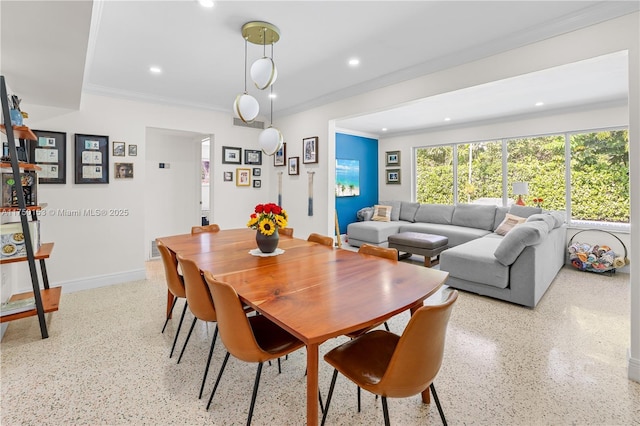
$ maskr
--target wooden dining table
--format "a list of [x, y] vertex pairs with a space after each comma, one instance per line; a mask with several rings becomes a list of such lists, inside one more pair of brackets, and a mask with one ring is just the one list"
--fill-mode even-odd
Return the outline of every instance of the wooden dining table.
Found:
[[[210, 271], [216, 279], [232, 285], [242, 301], [301, 340], [307, 347], [307, 425], [317, 425], [319, 415], [318, 392], [319, 346], [327, 340], [380, 323], [399, 313], [419, 307], [424, 300], [436, 292], [447, 278], [448, 273], [420, 266], [362, 254], [344, 249], [337, 249], [293, 237], [281, 236], [278, 248], [284, 251], [276, 256], [264, 256], [250, 254], [251, 250], [256, 248], [255, 231], [248, 228], [225, 230], [212, 233], [188, 234], [157, 238], [170, 250], [194, 261], [201, 271]], [[425, 402], [429, 400], [428, 389], [422, 394]]]

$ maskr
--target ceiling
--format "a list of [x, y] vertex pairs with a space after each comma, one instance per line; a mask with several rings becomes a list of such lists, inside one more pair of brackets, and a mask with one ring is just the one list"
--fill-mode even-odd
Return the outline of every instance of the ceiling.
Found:
[[[204, 8], [194, 0], [170, 1], [0, 1], [1, 39], [0, 69], [11, 89], [28, 103], [78, 110], [82, 91], [179, 106], [187, 106], [231, 113], [233, 100], [244, 88], [244, 42], [240, 30], [244, 23], [255, 20], [267, 21], [279, 27], [282, 39], [274, 46], [274, 59], [278, 67], [278, 79], [274, 87], [274, 123], [282, 116], [492, 55], [640, 10], [640, 2], [620, 1], [407, 1], [216, 1], [214, 8]], [[393, 134], [444, 125], [445, 115], [457, 124], [536, 112], [532, 104], [543, 99], [546, 108], [560, 108], [594, 103], [627, 101], [627, 56], [620, 53], [430, 98], [387, 111], [341, 120], [338, 127], [379, 135], [383, 125]], [[257, 90], [248, 79], [249, 92], [260, 101], [262, 118], [269, 122], [269, 104], [267, 93]], [[262, 46], [248, 45], [249, 64], [262, 55]], [[354, 56], [360, 59], [359, 67], [349, 67], [347, 61]], [[153, 75], [148, 71], [151, 65], [163, 68], [161, 74]]]

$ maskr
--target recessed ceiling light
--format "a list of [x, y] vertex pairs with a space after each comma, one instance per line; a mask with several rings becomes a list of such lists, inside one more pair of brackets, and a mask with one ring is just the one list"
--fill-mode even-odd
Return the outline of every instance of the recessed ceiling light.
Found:
[[388, 130], [385, 126], [385, 128], [380, 129], [384, 132], [386, 132]]
[[536, 101], [535, 106], [543, 106], [544, 104], [544, 102], [540, 101], [538, 102], [537, 103]]
[[451, 118], [450, 117], [446, 117], [445, 116], [444, 121], [451, 121]]
[[159, 74], [162, 73], [162, 69], [160, 67], [156, 66], [151, 66], [149, 69], [150, 72], [155, 74]]
[[356, 58], [350, 58], [348, 62], [349, 66], [354, 67], [358, 66], [360, 64], [360, 60]]
[[204, 7], [211, 8], [215, 5], [214, 4], [213, 0], [198, 0], [199, 4]]

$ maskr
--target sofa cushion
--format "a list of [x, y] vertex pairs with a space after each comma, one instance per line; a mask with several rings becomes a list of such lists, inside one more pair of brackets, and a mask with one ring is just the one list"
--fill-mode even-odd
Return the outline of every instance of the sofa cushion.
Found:
[[373, 215], [371, 219], [373, 221], [387, 222], [391, 220], [392, 206], [384, 205], [375, 205]]
[[542, 221], [535, 221], [524, 223], [516, 226], [504, 237], [494, 252], [496, 259], [502, 264], [506, 266], [513, 264], [525, 247], [537, 244], [548, 234], [549, 230], [548, 225]]
[[356, 222], [350, 223], [347, 227], [347, 234], [349, 241], [354, 240], [375, 244], [381, 244], [386, 242], [389, 235], [395, 234], [399, 232], [399, 228], [404, 224], [408, 224], [408, 222], [401, 221], [395, 222], [387, 222], [368, 221], [364, 222]]
[[392, 221], [396, 221], [400, 220], [399, 215], [400, 215], [401, 205], [401, 201], [380, 201], [379, 204], [384, 205], [390, 206], [392, 207], [390, 219]]
[[507, 213], [502, 223], [495, 229], [495, 233], [503, 236], [507, 234], [514, 227], [519, 224], [524, 223], [528, 219], [520, 217]]
[[542, 214], [546, 214], [551, 216], [554, 220], [554, 229], [559, 227], [563, 225], [565, 223], [566, 213], [562, 211], [553, 211], [543, 210]]
[[494, 234], [490, 234], [485, 237], [479, 238], [466, 243], [446, 250], [440, 254], [440, 269], [449, 272], [450, 277], [472, 282], [479, 283], [498, 288], [506, 288], [509, 284], [509, 267], [499, 263], [493, 253], [501, 242], [503, 237], [491, 238]]
[[420, 205], [419, 203], [408, 202], [402, 201], [400, 209], [399, 220], [404, 220], [410, 222], [414, 222], [416, 213]]
[[533, 207], [516, 205], [512, 205], [509, 210], [509, 213], [518, 216], [526, 218], [533, 214], [537, 214], [542, 212], [542, 209], [538, 207]]
[[421, 204], [418, 209], [415, 215], [414, 222], [420, 222], [438, 224], [450, 224], [455, 207], [453, 205], [433, 204]]
[[475, 228], [493, 231], [494, 227], [494, 223], [496, 206], [487, 205], [459, 204], [455, 206], [451, 223], [455, 225]]
[[541, 213], [539, 214], [534, 214], [530, 216], [526, 219], [526, 222], [531, 222], [538, 221], [545, 222], [547, 225], [549, 230], [551, 230], [555, 228], [555, 222], [554, 218], [550, 215]]
[[509, 210], [509, 207], [502, 207], [500, 206], [496, 208], [494, 223], [494, 228], [493, 226], [494, 232], [502, 222], [506, 216]]

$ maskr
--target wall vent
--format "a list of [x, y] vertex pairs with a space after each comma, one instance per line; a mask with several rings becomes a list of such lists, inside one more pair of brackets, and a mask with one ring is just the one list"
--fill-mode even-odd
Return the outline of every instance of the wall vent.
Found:
[[151, 243], [151, 258], [156, 258], [160, 257], [160, 254], [157, 246], [157, 242], [154, 240], [152, 240]]
[[247, 127], [251, 128], [264, 129], [264, 122], [260, 121], [254, 121], [250, 123], [246, 123], [240, 119], [234, 117], [233, 122], [235, 126]]

